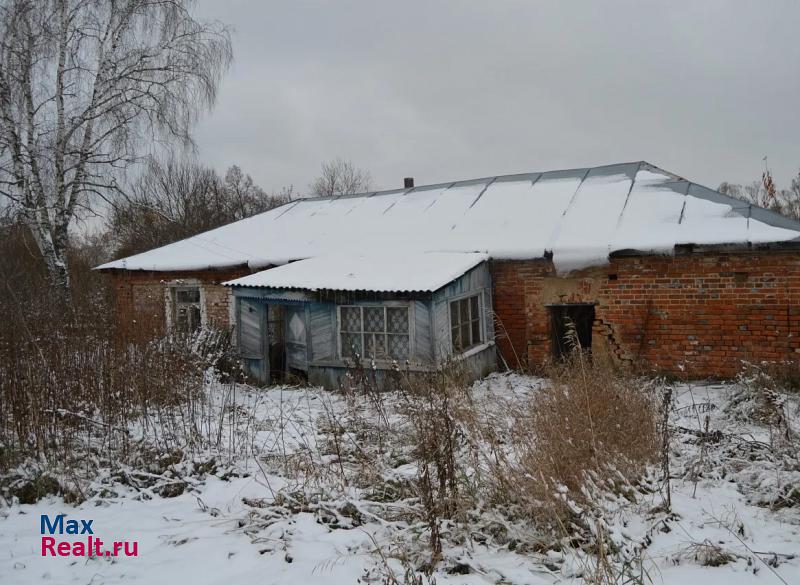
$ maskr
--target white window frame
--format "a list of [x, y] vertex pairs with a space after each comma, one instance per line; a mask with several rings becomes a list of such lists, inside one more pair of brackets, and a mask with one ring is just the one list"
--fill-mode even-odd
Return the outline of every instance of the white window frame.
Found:
[[[389, 365], [393, 363], [402, 363], [398, 360], [390, 357], [374, 359], [364, 354], [365, 349], [364, 338], [364, 325], [363, 310], [370, 308], [380, 308], [384, 309], [384, 325], [386, 329], [387, 322], [387, 308], [406, 308], [408, 317], [408, 355], [406, 360], [411, 362], [415, 350], [414, 327], [414, 307], [413, 303], [393, 301], [379, 303], [370, 303], [337, 305], [336, 310], [336, 336], [337, 354], [340, 360], [352, 359], [344, 354], [341, 341], [342, 337], [342, 308], [359, 308], [362, 312], [362, 316], [361, 320], [362, 326], [361, 334], [362, 340], [362, 352], [361, 359], [362, 363], [369, 363], [374, 362], [378, 364], [384, 364]], [[393, 335], [386, 330], [387, 340], [387, 353], [388, 351], [388, 335]]]
[[180, 291], [193, 290], [198, 290], [198, 301], [200, 316], [199, 328], [205, 327], [207, 322], [204, 289], [199, 281], [175, 281], [168, 284], [166, 288], [166, 313], [168, 330], [176, 330], [177, 326], [177, 316], [178, 306], [177, 293]]
[[[450, 344], [451, 353], [454, 355], [460, 355], [467, 354], [477, 348], [487, 344], [486, 325], [485, 321], [484, 290], [472, 291], [447, 299], [447, 304], [446, 308], [448, 317], [448, 328], [447, 333]], [[478, 297], [478, 319], [480, 339], [477, 343], [473, 341], [470, 346], [457, 350], [453, 343], [452, 331], [454, 326], [452, 318], [451, 303], [458, 302], [474, 297]], [[470, 321], [475, 320], [470, 317]]]

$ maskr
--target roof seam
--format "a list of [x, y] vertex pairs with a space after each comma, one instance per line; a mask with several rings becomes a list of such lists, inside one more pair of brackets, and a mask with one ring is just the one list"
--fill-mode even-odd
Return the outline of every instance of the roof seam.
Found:
[[683, 193], [684, 197], [680, 214], [679, 216], [678, 225], [681, 225], [684, 217], [687, 202], [688, 198], [688, 192], [690, 187], [690, 183], [686, 182], [685, 192]]
[[299, 204], [301, 200], [296, 200], [285, 210], [279, 214], [274, 218], [273, 217], [273, 221], [275, 221], [293, 209]]
[[472, 209], [478, 201], [492, 184], [497, 180], [497, 177], [493, 177], [483, 188], [477, 196], [470, 205], [467, 209]]
[[619, 227], [622, 221], [624, 213], [627, 207], [631, 194], [636, 183], [636, 178], [644, 163], [640, 161], [633, 175], [626, 197], [619, 215], [617, 223], [617, 227]]

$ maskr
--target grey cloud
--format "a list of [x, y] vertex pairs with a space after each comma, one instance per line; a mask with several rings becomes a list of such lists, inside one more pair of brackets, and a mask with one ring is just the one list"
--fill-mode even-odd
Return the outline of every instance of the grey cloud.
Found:
[[800, 169], [798, 100], [800, 47], [794, 34], [800, 6], [788, 0], [765, 3], [708, 1], [497, 2], [274, 2], [202, 0], [200, 13], [230, 23], [235, 29], [235, 66], [224, 82], [218, 107], [197, 128], [200, 159], [221, 168], [238, 162], [268, 190], [292, 183], [304, 189], [323, 161], [340, 155], [371, 171], [379, 187], [397, 187], [404, 176], [416, 176], [418, 184], [514, 172], [574, 167], [643, 159], [713, 187], [723, 180], [749, 182], [759, 176], [765, 154], [780, 185]]

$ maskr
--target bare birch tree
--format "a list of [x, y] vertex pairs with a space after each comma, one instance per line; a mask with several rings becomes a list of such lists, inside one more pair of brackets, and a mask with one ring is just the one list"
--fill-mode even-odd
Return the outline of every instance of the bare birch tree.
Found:
[[64, 299], [69, 295], [69, 273], [66, 254], [70, 227], [80, 209], [88, 209], [101, 198], [109, 201], [120, 192], [122, 172], [143, 159], [153, 144], [178, 142], [191, 145], [190, 131], [199, 114], [214, 104], [219, 83], [232, 58], [229, 34], [223, 24], [195, 19], [191, 12], [192, 0], [0, 0], [0, 192], [17, 206], [28, 225], [45, 261], [50, 283]]
[[352, 162], [338, 158], [322, 163], [321, 174], [310, 186], [311, 194], [315, 196], [335, 196], [366, 192], [372, 190], [372, 179], [370, 173], [356, 167]]

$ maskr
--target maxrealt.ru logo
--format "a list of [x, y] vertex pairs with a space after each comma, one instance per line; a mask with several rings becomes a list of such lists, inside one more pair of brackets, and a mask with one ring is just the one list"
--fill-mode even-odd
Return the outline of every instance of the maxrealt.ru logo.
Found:
[[[109, 543], [108, 548], [104, 548], [105, 544], [103, 540], [94, 535], [93, 520], [80, 519], [76, 520], [65, 520], [65, 515], [61, 514], [51, 519], [49, 515], [40, 515], [40, 531], [42, 535], [41, 556], [73, 556], [80, 557], [105, 556], [109, 557], [124, 556], [134, 557], [138, 556], [138, 541], [113, 541]], [[52, 535], [70, 535], [84, 537], [80, 540], [59, 539]]]

